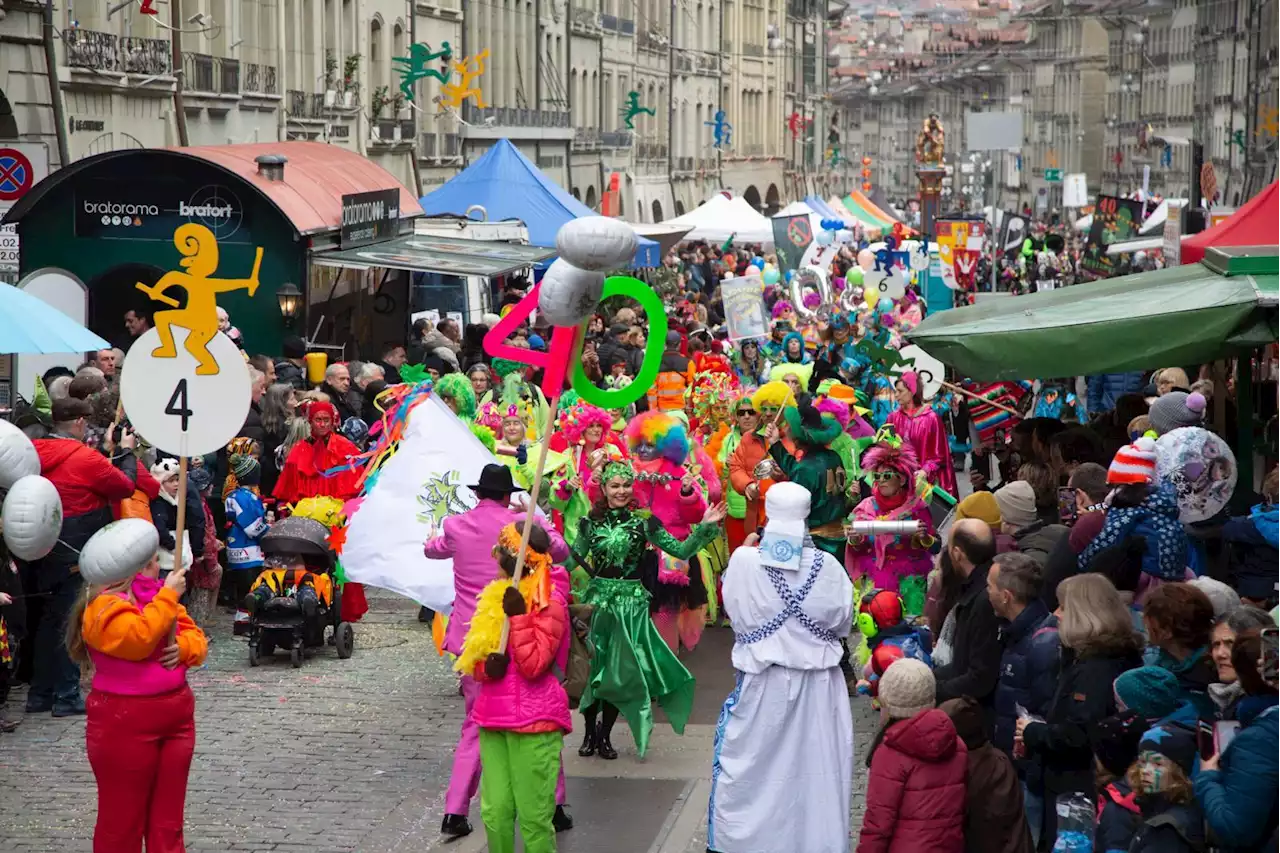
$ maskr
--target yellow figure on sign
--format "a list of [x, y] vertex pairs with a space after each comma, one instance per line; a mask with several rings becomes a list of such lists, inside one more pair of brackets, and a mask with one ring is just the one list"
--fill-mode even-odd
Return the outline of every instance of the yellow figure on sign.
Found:
[[460, 60], [449, 63], [453, 73], [457, 75], [458, 83], [451, 82], [440, 86], [441, 102], [455, 109], [459, 108], [468, 97], [473, 97], [478, 108], [483, 109], [489, 106], [484, 102], [481, 87], [474, 82], [485, 72], [485, 62], [491, 53], [486, 49], [473, 57], [465, 57]]
[[[151, 353], [155, 358], [173, 358], [177, 355], [172, 326], [177, 325], [189, 331], [185, 347], [197, 362], [196, 375], [218, 375], [219, 366], [206, 347], [218, 331], [216, 293], [245, 289], [253, 297], [259, 284], [259, 272], [264, 250], [258, 246], [251, 276], [246, 279], [222, 279], [210, 278], [217, 270], [219, 255], [216, 239], [208, 227], [195, 223], [185, 223], [175, 230], [173, 239], [175, 246], [184, 257], [179, 263], [186, 271], [176, 270], [165, 273], [152, 288], [138, 281], [135, 286], [154, 300], [170, 306], [174, 309], [155, 313], [154, 322], [162, 344]], [[174, 286], [181, 286], [187, 292], [187, 306], [181, 309], [179, 301], [164, 292]]]

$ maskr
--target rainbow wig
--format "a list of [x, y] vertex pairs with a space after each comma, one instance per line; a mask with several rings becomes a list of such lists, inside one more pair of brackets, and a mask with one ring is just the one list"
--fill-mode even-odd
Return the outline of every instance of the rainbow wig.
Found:
[[869, 447], [861, 458], [861, 466], [864, 471], [894, 471], [901, 475], [905, 483], [911, 485], [920, 466], [915, 453], [908, 442], [902, 441], [895, 436], [890, 440], [883, 440]]
[[788, 385], [781, 381], [771, 381], [761, 386], [751, 397], [751, 401], [754, 408], [759, 412], [764, 406], [781, 407], [785, 401], [789, 407], [796, 404], [795, 396]]
[[815, 408], [820, 412], [826, 413], [831, 415], [839, 422], [842, 429], [847, 428], [851, 417], [850, 409], [847, 403], [843, 401], [829, 397], [825, 397], [816, 404]]
[[601, 408], [580, 401], [569, 408], [561, 411], [559, 415], [559, 428], [566, 441], [571, 445], [575, 445], [581, 440], [587, 428], [593, 424], [601, 426], [606, 433], [611, 430], [614, 419], [612, 414]]
[[661, 456], [678, 465], [683, 464], [688, 456], [690, 444], [686, 427], [670, 415], [662, 412], [650, 411], [638, 415], [630, 421], [624, 432], [630, 452], [634, 453], [641, 444], [653, 445]]
[[772, 306], [772, 317], [775, 321], [780, 318], [785, 314], [794, 311], [793, 306], [787, 300], [780, 300]]
[[465, 421], [471, 421], [475, 418], [477, 402], [473, 387], [468, 376], [460, 373], [450, 373], [442, 376], [435, 382], [434, 389], [437, 394], [454, 400], [458, 407], [458, 416]]

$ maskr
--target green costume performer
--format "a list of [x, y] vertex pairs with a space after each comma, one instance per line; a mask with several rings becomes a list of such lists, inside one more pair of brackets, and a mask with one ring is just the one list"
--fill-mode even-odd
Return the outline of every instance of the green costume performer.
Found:
[[[640, 580], [646, 549], [651, 545], [680, 559], [688, 560], [720, 534], [716, 524], [697, 524], [683, 542], [671, 535], [653, 518], [625, 507], [598, 510], [581, 519], [572, 555], [592, 575], [582, 602], [592, 606], [591, 638], [594, 645], [590, 677], [580, 703], [586, 724], [586, 735], [579, 755], [599, 754], [606, 758], [616, 757], [608, 736], [619, 711], [626, 718], [641, 758], [646, 752], [653, 727], [652, 702], [658, 701], [675, 731], [682, 734], [692, 707], [694, 679], [657, 632], [650, 616], [650, 592]], [[635, 478], [630, 466], [619, 461], [607, 464], [601, 479], [604, 484], [617, 477]], [[597, 730], [596, 717], [603, 702], [603, 720]]]
[[843, 521], [849, 510], [847, 496], [846, 467], [840, 455], [827, 446], [844, 434], [835, 417], [818, 412], [805, 398], [799, 406], [784, 408], [783, 413], [793, 438], [803, 455], [798, 459], [789, 453], [781, 440], [769, 447], [769, 454], [789, 480], [806, 488], [811, 494], [811, 510], [808, 518], [809, 530], [816, 546], [843, 561], [846, 541], [843, 531]]

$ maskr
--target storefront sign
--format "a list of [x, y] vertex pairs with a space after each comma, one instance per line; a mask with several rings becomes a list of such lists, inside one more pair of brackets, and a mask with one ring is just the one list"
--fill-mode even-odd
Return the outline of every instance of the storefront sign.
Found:
[[100, 133], [105, 130], [105, 123], [103, 120], [87, 119], [80, 119], [72, 118], [68, 125], [68, 129], [70, 133], [83, 132], [93, 132]]
[[177, 227], [187, 222], [205, 225], [220, 243], [247, 243], [252, 239], [246, 226], [244, 206], [238, 196], [227, 187], [213, 184], [192, 188], [185, 182], [175, 179], [158, 179], [149, 181], [101, 179], [84, 181], [76, 188], [74, 223], [76, 237], [154, 241], [171, 241]]
[[1182, 207], [1170, 204], [1163, 228], [1163, 240], [1162, 251], [1166, 267], [1180, 265], [1181, 220], [1182, 212]]
[[386, 189], [376, 191], [342, 195], [342, 222], [340, 234], [340, 248], [345, 249], [362, 246], [390, 239], [396, 236], [400, 214], [400, 195], [398, 189]]

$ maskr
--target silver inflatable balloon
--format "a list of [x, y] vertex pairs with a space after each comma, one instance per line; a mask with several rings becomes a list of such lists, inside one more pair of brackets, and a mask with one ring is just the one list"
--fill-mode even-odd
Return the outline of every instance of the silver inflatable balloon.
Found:
[[[819, 266], [805, 266], [793, 275], [791, 283], [791, 295], [793, 304], [798, 314], [807, 319], [813, 318], [823, 309], [828, 316], [836, 303], [830, 279]], [[811, 290], [818, 294], [820, 301], [817, 311], [803, 305], [804, 294]]]

